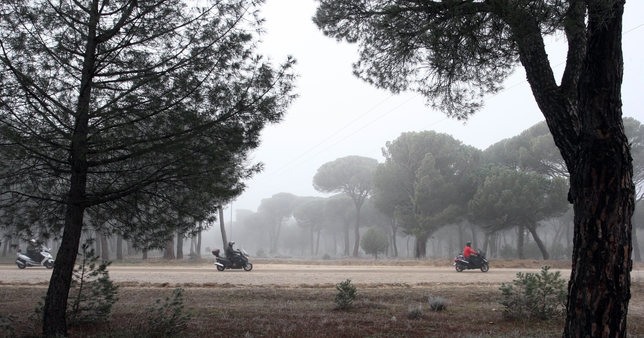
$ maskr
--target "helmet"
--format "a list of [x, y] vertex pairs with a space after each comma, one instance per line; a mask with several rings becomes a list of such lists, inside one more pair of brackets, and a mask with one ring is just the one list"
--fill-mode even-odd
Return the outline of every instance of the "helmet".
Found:
[[232, 247], [235, 243], [234, 241], [230, 241], [228, 244], [228, 246]]
[[466, 244], [467, 246], [471, 246], [471, 242], [469, 241], [467, 241]]

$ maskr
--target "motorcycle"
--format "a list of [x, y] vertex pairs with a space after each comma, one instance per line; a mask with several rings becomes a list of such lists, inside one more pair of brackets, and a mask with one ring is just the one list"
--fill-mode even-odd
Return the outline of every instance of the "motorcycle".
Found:
[[31, 254], [31, 255], [24, 253], [19, 249], [17, 253], [18, 257], [15, 262], [19, 269], [24, 269], [28, 266], [36, 266], [40, 265], [44, 266], [48, 269], [52, 269], [54, 266], [54, 260], [50, 252], [51, 249], [41, 244], [41, 248], [40, 252], [36, 252]]
[[454, 259], [454, 265], [457, 272], [461, 272], [464, 270], [475, 269], [479, 269], [483, 272], [487, 272], [489, 269], [489, 265], [484, 252], [480, 252], [479, 254], [475, 256], [471, 255], [470, 258], [466, 258], [461, 254], [457, 255]]
[[230, 259], [227, 257], [220, 257], [220, 249], [215, 249], [211, 252], [216, 258], [215, 264], [218, 271], [223, 271], [226, 269], [242, 269], [242, 268], [246, 271], [251, 271], [253, 267], [252, 263], [248, 259], [249, 256], [244, 249], [237, 249], [235, 255]]

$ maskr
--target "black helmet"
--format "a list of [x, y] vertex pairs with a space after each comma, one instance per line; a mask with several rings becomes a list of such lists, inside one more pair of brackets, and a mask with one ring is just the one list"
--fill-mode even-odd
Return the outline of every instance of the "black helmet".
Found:
[[469, 241], [467, 241], [466, 244], [467, 246], [471, 246], [471, 242]]

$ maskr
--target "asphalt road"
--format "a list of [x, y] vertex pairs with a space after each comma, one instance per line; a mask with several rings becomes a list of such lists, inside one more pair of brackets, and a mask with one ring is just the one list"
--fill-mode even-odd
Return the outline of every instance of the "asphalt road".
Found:
[[[143, 285], [147, 283], [158, 284], [167, 283], [171, 284], [204, 283], [228, 284], [252, 286], [272, 285], [291, 286], [335, 284], [350, 278], [354, 284], [406, 284], [412, 286], [425, 283], [507, 283], [515, 279], [517, 272], [540, 272], [534, 269], [496, 269], [492, 266], [486, 274], [478, 270], [471, 270], [458, 273], [452, 268], [425, 267], [419, 266], [356, 266], [264, 264], [255, 264], [252, 271], [234, 270], [217, 271], [213, 264], [193, 266], [109, 266], [110, 279], [118, 283], [130, 283]], [[49, 282], [52, 270], [41, 267], [31, 267], [21, 270], [14, 265], [0, 265], [0, 284], [41, 284]], [[563, 278], [569, 278], [570, 270], [560, 270]]]

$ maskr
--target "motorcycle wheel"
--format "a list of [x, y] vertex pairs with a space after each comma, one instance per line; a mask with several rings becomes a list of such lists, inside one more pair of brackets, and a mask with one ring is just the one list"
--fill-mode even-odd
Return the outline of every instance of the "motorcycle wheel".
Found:
[[464, 269], [462, 266], [458, 265], [456, 265], [455, 268], [457, 272], [462, 272]]
[[45, 267], [48, 269], [52, 269], [54, 267], [54, 263], [49, 261], [45, 263]]
[[487, 264], [485, 264], [479, 269], [483, 272], [487, 272], [489, 269], [489, 265]]
[[24, 269], [26, 268], [26, 264], [23, 262], [16, 262], [17, 267], [20, 269]]
[[224, 266], [216, 265], [217, 270], [220, 271], [224, 271], [225, 269], [225, 267]]
[[248, 262], [244, 265], [243, 269], [246, 271], [251, 271], [253, 267], [252, 263]]

